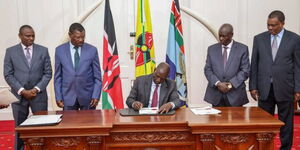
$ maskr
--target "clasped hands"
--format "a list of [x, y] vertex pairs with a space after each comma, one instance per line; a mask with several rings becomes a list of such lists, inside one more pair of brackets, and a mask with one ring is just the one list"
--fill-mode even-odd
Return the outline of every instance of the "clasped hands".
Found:
[[[163, 114], [163, 113], [167, 113], [172, 109], [173, 105], [169, 102], [169, 103], [164, 104], [159, 108], [158, 113]], [[141, 110], [139, 109], [143, 108], [143, 104], [141, 102], [137, 101], [133, 102], [132, 106], [134, 110]]]
[[218, 82], [217, 85], [218, 90], [222, 92], [223, 93], [227, 93], [231, 90], [230, 86], [232, 86], [230, 82]]
[[25, 98], [27, 100], [31, 100], [35, 98], [38, 92], [39, 91], [35, 88], [34, 88], [30, 90], [25, 90], [25, 89], [21, 91], [21, 96]]

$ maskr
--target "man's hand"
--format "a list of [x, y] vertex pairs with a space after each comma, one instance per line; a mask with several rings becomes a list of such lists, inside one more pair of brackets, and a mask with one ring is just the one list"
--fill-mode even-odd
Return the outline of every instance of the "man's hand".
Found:
[[0, 104], [0, 109], [7, 108], [9, 105], [4, 104]]
[[250, 93], [252, 98], [256, 101], [259, 99], [259, 95], [258, 90], [251, 90]]
[[100, 100], [97, 99], [92, 99], [90, 103], [90, 107], [93, 108], [94, 108], [98, 105], [98, 101]]
[[300, 100], [300, 93], [299, 92], [295, 92], [297, 93], [294, 93], [294, 101], [297, 102]]
[[62, 100], [58, 100], [57, 102], [56, 100], [56, 103], [58, 107], [63, 108], [64, 106], [64, 104]]
[[221, 91], [222, 93], [226, 93], [231, 89], [226, 85], [229, 83], [223, 82], [219, 82], [217, 85], [219, 91]]
[[143, 106], [144, 105], [140, 102], [138, 101], [134, 101], [136, 102], [133, 102], [132, 106], [134, 110], [140, 110]]
[[171, 103], [168, 103], [164, 104], [159, 108], [158, 113], [163, 114], [163, 113], [167, 113], [172, 109], [173, 105]]
[[25, 98], [27, 100], [31, 100], [35, 98], [36, 97], [36, 93], [34, 93], [34, 92], [30, 90], [25, 90], [25, 89], [21, 91], [21, 96]]

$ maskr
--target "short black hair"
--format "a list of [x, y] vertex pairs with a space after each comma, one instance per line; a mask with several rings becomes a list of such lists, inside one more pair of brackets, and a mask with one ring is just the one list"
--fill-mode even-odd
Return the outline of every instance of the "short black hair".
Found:
[[79, 23], [75, 23], [71, 24], [71, 26], [69, 28], [69, 33], [72, 33], [76, 30], [80, 32], [81, 32], [85, 31], [84, 27]]
[[33, 30], [33, 28], [29, 25], [22, 25], [19, 29], [19, 34], [23, 33], [22, 32], [25, 28]]
[[276, 11], [272, 11], [269, 15], [268, 17], [269, 19], [272, 18], [277, 18], [280, 22], [284, 23], [285, 20], [285, 16], [283, 12], [278, 10], [274, 10]]

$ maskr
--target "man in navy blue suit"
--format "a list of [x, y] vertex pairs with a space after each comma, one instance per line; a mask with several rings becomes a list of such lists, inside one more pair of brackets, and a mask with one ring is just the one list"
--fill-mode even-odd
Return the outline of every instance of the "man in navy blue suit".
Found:
[[69, 29], [69, 33], [70, 41], [58, 46], [55, 52], [55, 72], [54, 79], [55, 93], [57, 105], [65, 110], [79, 110], [95, 109], [98, 103], [100, 97], [102, 84], [101, 77], [101, 73], [99, 60], [98, 55], [97, 48], [89, 44], [84, 42], [85, 36], [85, 29], [81, 24], [77, 23], [73, 23]]

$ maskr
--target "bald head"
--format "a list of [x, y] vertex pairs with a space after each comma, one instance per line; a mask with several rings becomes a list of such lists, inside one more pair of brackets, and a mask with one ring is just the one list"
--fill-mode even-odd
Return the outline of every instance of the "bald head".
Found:
[[163, 82], [168, 76], [170, 69], [169, 65], [167, 63], [163, 62], [159, 64], [155, 70], [153, 74], [153, 79], [154, 83], [159, 84]]
[[220, 27], [219, 32], [219, 39], [221, 44], [226, 46], [232, 41], [233, 33], [233, 29], [232, 25], [225, 23], [227, 24], [224, 24]]

